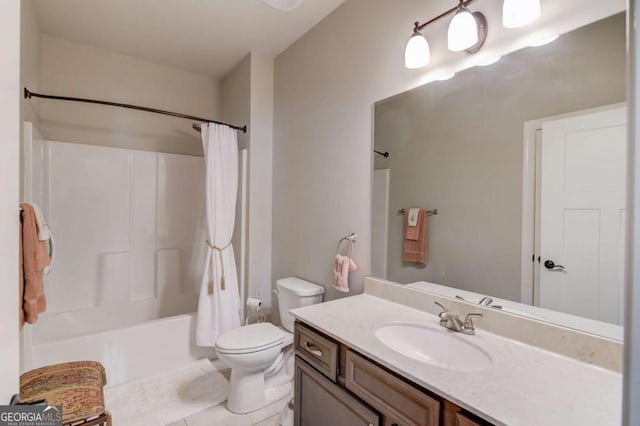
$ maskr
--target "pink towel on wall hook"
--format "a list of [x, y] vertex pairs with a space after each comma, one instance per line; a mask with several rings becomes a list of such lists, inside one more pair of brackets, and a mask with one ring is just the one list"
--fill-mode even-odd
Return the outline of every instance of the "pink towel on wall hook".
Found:
[[332, 286], [337, 290], [341, 292], [348, 293], [349, 291], [348, 277], [350, 272], [357, 270], [357, 265], [349, 256], [345, 256], [337, 254], [335, 258], [334, 264], [333, 277], [333, 282]]

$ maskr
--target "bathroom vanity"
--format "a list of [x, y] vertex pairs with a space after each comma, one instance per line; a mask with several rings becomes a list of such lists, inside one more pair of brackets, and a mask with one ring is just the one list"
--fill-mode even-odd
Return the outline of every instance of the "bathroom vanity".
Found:
[[[621, 352], [617, 344], [547, 324], [400, 286], [366, 279], [365, 294], [293, 310], [296, 319], [295, 334], [296, 367], [295, 380], [295, 410], [296, 426], [329, 425], [440, 425], [444, 426], [465, 425], [608, 425], [621, 423], [622, 377], [619, 371]], [[436, 301], [446, 305], [451, 313], [459, 314], [461, 318], [478, 311], [484, 314], [484, 319], [475, 318], [475, 335], [467, 335], [440, 327]]]
[[416, 385], [369, 359], [347, 345], [338, 342], [312, 328], [297, 321], [295, 328], [296, 365], [295, 370], [295, 413], [296, 425], [355, 425], [414, 426], [475, 426], [489, 424], [451, 402]]

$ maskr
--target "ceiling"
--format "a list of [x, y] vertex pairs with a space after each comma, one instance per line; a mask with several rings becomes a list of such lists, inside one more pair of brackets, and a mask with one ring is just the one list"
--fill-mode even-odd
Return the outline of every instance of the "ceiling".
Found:
[[301, 6], [290, 12], [283, 12], [270, 7], [260, 0], [35, 0], [36, 12], [42, 32], [53, 36], [75, 41], [160, 64], [211, 76], [220, 79], [227, 75], [240, 60], [252, 50], [275, 57], [340, 5], [345, 0], [304, 0]]

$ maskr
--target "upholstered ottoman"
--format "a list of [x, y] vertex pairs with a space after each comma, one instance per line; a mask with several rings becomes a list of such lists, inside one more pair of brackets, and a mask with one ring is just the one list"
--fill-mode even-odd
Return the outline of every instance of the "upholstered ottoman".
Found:
[[100, 363], [91, 361], [78, 361], [47, 366], [24, 373], [20, 378], [20, 400], [24, 403], [45, 400], [48, 405], [63, 405], [63, 425], [77, 424], [83, 426], [100, 425], [111, 426], [111, 416], [105, 409], [103, 387], [106, 383], [105, 369]]

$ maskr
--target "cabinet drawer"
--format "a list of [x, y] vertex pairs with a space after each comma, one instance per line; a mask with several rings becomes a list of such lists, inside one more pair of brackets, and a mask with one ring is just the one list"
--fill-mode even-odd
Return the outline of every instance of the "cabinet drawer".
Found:
[[295, 346], [296, 354], [306, 361], [332, 381], [336, 383], [337, 374], [339, 347], [338, 343], [331, 340], [323, 336], [300, 323], [295, 322]]
[[340, 387], [330, 381], [315, 370], [299, 357], [295, 359], [295, 409], [294, 414], [295, 426], [380, 426], [380, 418], [378, 414], [360, 402]]
[[402, 426], [438, 426], [440, 421], [440, 402], [426, 394], [366, 359], [347, 349], [346, 356], [346, 388], [366, 402], [383, 415], [386, 423], [395, 423]]

